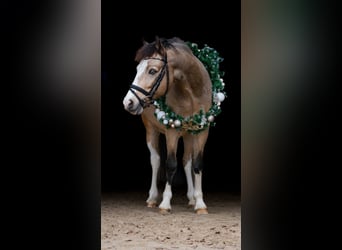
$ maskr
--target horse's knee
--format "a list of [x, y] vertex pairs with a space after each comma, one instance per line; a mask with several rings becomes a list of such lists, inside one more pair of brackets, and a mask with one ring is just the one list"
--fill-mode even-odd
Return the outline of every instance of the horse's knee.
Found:
[[171, 186], [172, 182], [172, 181], [177, 169], [177, 160], [175, 155], [171, 155], [167, 157], [166, 164], [166, 173], [167, 181]]
[[201, 170], [202, 172], [203, 168], [203, 158], [201, 154], [200, 154], [198, 155], [197, 155], [193, 162], [193, 169], [196, 174], [199, 174]]

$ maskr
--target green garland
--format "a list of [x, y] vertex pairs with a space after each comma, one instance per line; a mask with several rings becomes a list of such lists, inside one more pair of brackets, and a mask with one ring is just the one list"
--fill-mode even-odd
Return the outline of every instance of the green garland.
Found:
[[220, 71], [219, 64], [224, 60], [219, 55], [219, 53], [214, 49], [206, 45], [201, 50], [196, 43], [186, 42], [194, 54], [204, 65], [208, 72], [212, 82], [212, 91], [213, 95], [211, 108], [205, 113], [202, 109], [198, 113], [188, 117], [183, 117], [178, 114], [174, 113], [166, 103], [166, 97], [164, 96], [155, 101], [154, 105], [156, 108], [155, 115], [158, 120], [168, 128], [174, 128], [180, 130], [185, 130], [190, 133], [196, 134], [204, 130], [210, 126], [214, 126], [215, 124], [214, 120], [217, 115], [221, 113], [221, 107], [220, 109], [221, 102], [225, 99], [226, 95], [224, 88], [225, 85], [223, 81], [224, 72]]

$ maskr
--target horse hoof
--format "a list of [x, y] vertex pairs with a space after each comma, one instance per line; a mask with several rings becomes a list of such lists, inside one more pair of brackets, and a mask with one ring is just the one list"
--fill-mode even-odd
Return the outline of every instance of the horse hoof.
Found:
[[147, 207], [151, 208], [155, 208], [157, 205], [157, 203], [153, 202], [147, 202]]
[[165, 215], [172, 213], [171, 212], [171, 210], [170, 209], [166, 209], [160, 208], [159, 211], [160, 214]]
[[196, 214], [208, 214], [208, 210], [205, 208], [200, 208], [202, 209], [197, 209], [196, 212]]

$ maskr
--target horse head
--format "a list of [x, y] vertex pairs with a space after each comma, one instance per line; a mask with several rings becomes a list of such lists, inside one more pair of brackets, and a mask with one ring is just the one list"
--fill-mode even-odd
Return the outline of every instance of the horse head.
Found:
[[138, 63], [135, 77], [123, 101], [124, 108], [132, 114], [139, 115], [142, 113], [144, 108], [149, 106], [156, 99], [166, 94], [169, 86], [169, 68], [166, 48], [164, 44], [164, 40], [157, 37], [155, 41], [151, 43], [144, 41], [142, 47], [137, 51], [135, 59]]

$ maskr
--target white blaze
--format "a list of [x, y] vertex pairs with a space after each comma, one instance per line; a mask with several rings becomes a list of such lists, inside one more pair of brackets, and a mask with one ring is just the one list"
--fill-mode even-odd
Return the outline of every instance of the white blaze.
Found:
[[[142, 60], [138, 65], [136, 69], [137, 71], [137, 73], [132, 84], [138, 86], [142, 88], [139, 83], [139, 80], [144, 73], [147, 66], [147, 60]], [[126, 107], [132, 102], [134, 103], [134, 107], [136, 105], [138, 105], [139, 101], [135, 95], [129, 90], [126, 95], [123, 101], [124, 106]]]

